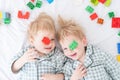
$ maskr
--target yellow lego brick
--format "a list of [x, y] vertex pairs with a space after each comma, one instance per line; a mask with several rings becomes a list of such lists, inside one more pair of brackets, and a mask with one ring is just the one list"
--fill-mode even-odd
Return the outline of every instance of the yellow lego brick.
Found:
[[99, 1], [97, 0], [90, 0], [91, 3], [95, 6], [97, 6], [99, 3]]
[[119, 63], [120, 61], [120, 55], [117, 55], [116, 58]]
[[103, 4], [107, 7], [110, 6], [111, 2], [111, 0], [105, 0], [107, 1]]
[[0, 19], [2, 19], [2, 12], [0, 12]]

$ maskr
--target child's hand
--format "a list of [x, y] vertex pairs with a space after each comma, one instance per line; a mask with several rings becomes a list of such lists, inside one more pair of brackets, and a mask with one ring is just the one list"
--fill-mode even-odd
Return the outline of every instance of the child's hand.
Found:
[[43, 76], [39, 79], [44, 80], [63, 80], [64, 79], [64, 75], [62, 74], [43, 74], [45, 75], [41, 75]]
[[38, 52], [33, 48], [31, 49], [30, 49], [24, 53], [24, 55], [20, 58], [26, 63], [27, 62], [31, 62], [37, 60], [37, 59], [39, 56]]
[[81, 79], [85, 76], [87, 71], [84, 65], [80, 64], [75, 70], [73, 73], [72, 77], [71, 75], [71, 80], [77, 80]]
[[37, 60], [37, 58], [41, 57], [39, 56], [44, 56], [45, 54], [39, 52], [33, 48], [31, 49], [30, 49], [23, 54], [23, 56], [14, 62], [11, 68], [14, 73], [17, 73], [23, 65], [27, 62], [31, 62]]

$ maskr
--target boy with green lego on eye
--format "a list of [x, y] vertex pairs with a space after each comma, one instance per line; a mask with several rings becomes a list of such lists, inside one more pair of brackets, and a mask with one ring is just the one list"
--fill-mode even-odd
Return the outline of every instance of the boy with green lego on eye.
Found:
[[88, 43], [85, 35], [81, 27], [76, 23], [71, 20], [66, 21], [59, 16], [58, 21], [60, 27], [58, 28], [57, 35], [58, 40], [61, 46], [64, 53], [64, 55], [68, 57], [68, 59], [66, 63], [63, 68], [63, 71], [65, 76], [65, 80], [120, 80], [120, 65], [111, 55], [104, 52], [92, 45]]

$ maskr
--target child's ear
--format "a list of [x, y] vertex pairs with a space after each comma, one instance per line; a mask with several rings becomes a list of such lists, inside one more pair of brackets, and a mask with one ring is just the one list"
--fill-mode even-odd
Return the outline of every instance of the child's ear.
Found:
[[30, 44], [33, 45], [34, 41], [34, 39], [31, 35], [29, 42], [30, 40]]
[[87, 47], [87, 40], [85, 36], [82, 41], [85, 47], [86, 45]]

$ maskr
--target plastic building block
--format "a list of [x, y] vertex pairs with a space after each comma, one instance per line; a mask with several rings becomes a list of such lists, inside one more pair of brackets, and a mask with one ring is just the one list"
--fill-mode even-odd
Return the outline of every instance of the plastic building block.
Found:
[[27, 19], [29, 18], [30, 14], [31, 13], [27, 12], [24, 14], [23, 15], [22, 11], [18, 11], [18, 18]]
[[97, 1], [99, 0], [90, 0], [91, 3], [95, 6], [97, 6], [99, 2]]
[[98, 16], [96, 13], [92, 13], [94, 14], [90, 15], [91, 20], [95, 20]]
[[50, 43], [50, 39], [48, 37], [44, 37], [42, 40], [43, 43], [47, 45], [51, 44]]
[[1, 24], [3, 20], [5, 24], [10, 24], [11, 20], [11, 14], [8, 12], [0, 12], [0, 18], [1, 16], [0, 24]]
[[120, 61], [120, 55], [117, 55], [116, 58], [119, 63]]
[[6, 13], [6, 18], [11, 18], [11, 14], [7, 12]]
[[115, 17], [113, 18], [112, 19], [112, 28], [120, 28], [120, 17]]
[[50, 5], [54, 0], [47, 0]]
[[103, 5], [106, 1], [107, 0], [99, 0], [99, 3], [100, 1]]
[[6, 12], [4, 12], [2, 14], [4, 20], [6, 17]]
[[27, 11], [25, 15], [24, 14], [24, 19], [28, 19], [30, 15], [29, 11], [28, 13]]
[[33, 3], [32, 2], [28, 2], [27, 5], [32, 11], [35, 7]]
[[111, 0], [105, 0], [107, 1], [103, 4], [107, 7], [110, 6], [111, 2]]
[[72, 41], [72, 42], [69, 46], [70, 50], [75, 50], [73, 49], [77, 48], [78, 44], [76, 41]]
[[103, 24], [104, 23], [104, 19], [100, 18], [98, 18], [97, 23], [99, 24]]
[[2, 12], [0, 12], [0, 19], [2, 19], [3, 15], [2, 17]]
[[95, 10], [90, 6], [87, 6], [86, 8], [86, 12], [87, 10], [90, 14], [91, 13]]
[[35, 0], [30, 0], [33, 2], [35, 2]]
[[120, 53], [120, 43], [117, 43], [117, 48], [119, 55]]
[[38, 0], [37, 0], [36, 5], [36, 7], [40, 8], [42, 4], [42, 1]]
[[5, 18], [4, 21], [5, 24], [10, 24], [11, 20], [10, 18]]
[[113, 18], [115, 16], [114, 12], [109, 12], [108, 14], [110, 18]]
[[18, 11], [18, 18], [23, 18], [22, 11]]
[[0, 26], [2, 24], [2, 20], [0, 18]]
[[120, 30], [118, 33], [118, 36], [120, 36]]

